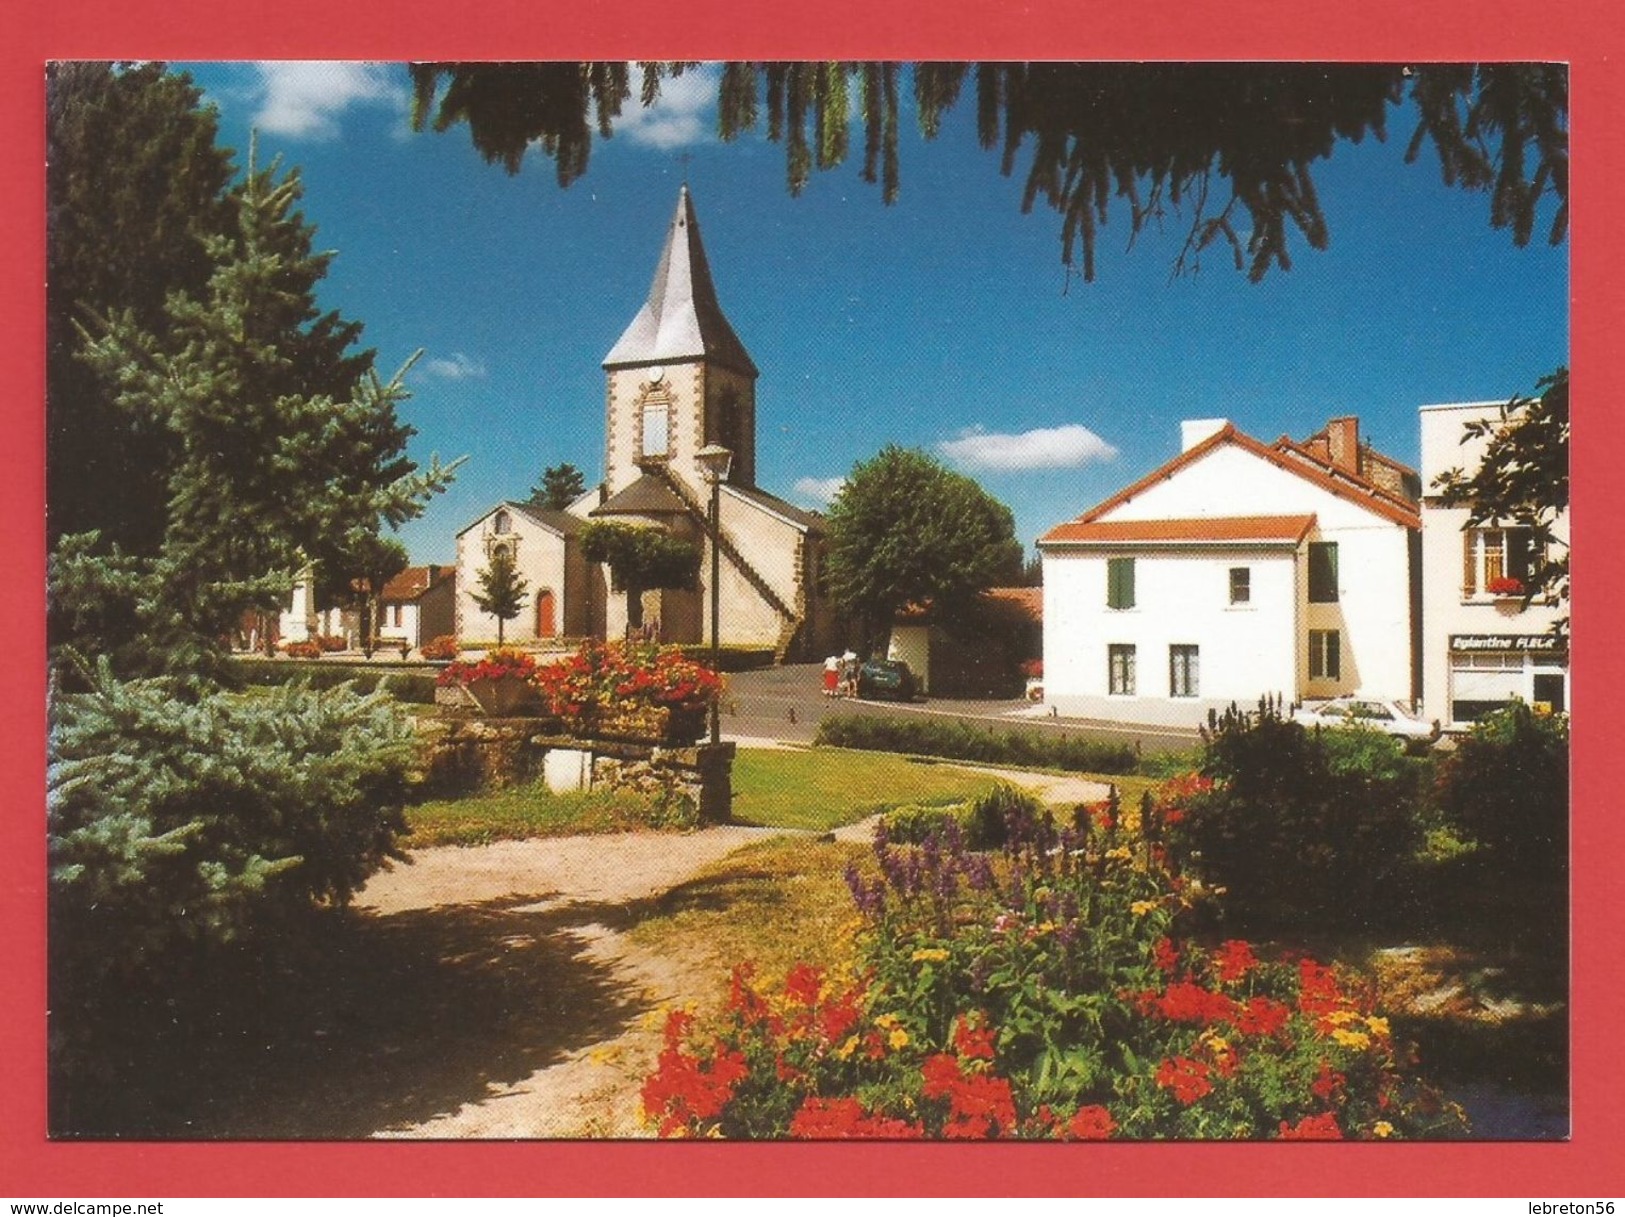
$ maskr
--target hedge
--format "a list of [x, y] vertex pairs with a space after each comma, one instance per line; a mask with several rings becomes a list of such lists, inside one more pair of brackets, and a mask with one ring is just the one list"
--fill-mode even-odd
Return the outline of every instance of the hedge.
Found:
[[840, 715], [820, 722], [814, 743], [840, 747], [1096, 773], [1133, 773], [1137, 768], [1140, 758], [1134, 745], [1076, 737], [977, 726], [963, 721], [935, 718], [891, 718], [862, 715]]
[[322, 661], [272, 660], [239, 660], [233, 664], [244, 685], [264, 687], [302, 682], [312, 689], [328, 689], [347, 684], [363, 694], [379, 691], [387, 693], [400, 702], [433, 704], [435, 699], [436, 672], [417, 665], [402, 669], [377, 665], [354, 665]]

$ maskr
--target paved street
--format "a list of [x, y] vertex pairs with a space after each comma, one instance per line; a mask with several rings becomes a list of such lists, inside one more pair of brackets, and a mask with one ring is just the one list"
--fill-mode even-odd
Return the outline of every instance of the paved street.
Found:
[[1027, 701], [934, 698], [910, 704], [881, 701], [824, 698], [821, 691], [822, 665], [801, 664], [730, 674], [723, 718], [724, 736], [757, 737], [810, 743], [820, 721], [827, 716], [858, 714], [937, 716], [989, 724], [999, 728], [1137, 742], [1147, 752], [1185, 750], [1197, 743], [1197, 732], [1164, 727], [1148, 727], [1082, 719], [1049, 718]]

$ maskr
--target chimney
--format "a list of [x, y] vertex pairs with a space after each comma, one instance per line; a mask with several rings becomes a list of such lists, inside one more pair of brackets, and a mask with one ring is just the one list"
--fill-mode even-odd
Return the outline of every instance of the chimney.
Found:
[[1336, 468], [1356, 476], [1360, 475], [1358, 416], [1348, 416], [1329, 420], [1326, 430], [1329, 462]]
[[1180, 425], [1181, 431], [1181, 452], [1188, 451], [1229, 425], [1229, 420], [1222, 418], [1183, 420]]

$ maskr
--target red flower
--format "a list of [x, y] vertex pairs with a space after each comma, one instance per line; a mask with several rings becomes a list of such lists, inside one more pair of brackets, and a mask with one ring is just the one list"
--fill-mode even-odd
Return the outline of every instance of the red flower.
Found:
[[1197, 1024], [1207, 1024], [1231, 1020], [1235, 1017], [1237, 1007], [1234, 1000], [1225, 995], [1186, 981], [1170, 985], [1157, 1004], [1158, 1013], [1170, 1021]]
[[837, 1043], [845, 1039], [857, 1025], [861, 1017], [858, 1007], [860, 991], [854, 988], [827, 1004], [818, 1017], [824, 1040], [829, 1043]]
[[801, 1139], [921, 1139], [924, 1131], [918, 1123], [865, 1114], [857, 1099], [848, 1098], [826, 1099], [809, 1095], [792, 1119], [789, 1129], [789, 1136]]
[[1179, 954], [1168, 937], [1162, 937], [1155, 945], [1153, 949], [1153, 961], [1158, 968], [1165, 973], [1172, 973], [1177, 965]]
[[987, 1073], [967, 1075], [954, 1057], [944, 1053], [928, 1058], [922, 1067], [922, 1093], [928, 1098], [946, 1098], [949, 1102], [949, 1114], [942, 1134], [949, 1139], [981, 1139], [1011, 1133], [1016, 1123], [1013, 1095], [1008, 1081]]
[[1163, 1060], [1154, 1078], [1158, 1086], [1172, 1090], [1177, 1100], [1187, 1106], [1211, 1092], [1210, 1071], [1206, 1064], [1198, 1060], [1182, 1056]]
[[1327, 1112], [1317, 1115], [1303, 1118], [1294, 1126], [1289, 1126], [1286, 1121], [1280, 1121], [1278, 1137], [1282, 1140], [1322, 1141], [1343, 1139], [1343, 1134], [1333, 1113]]
[[[953, 1034], [954, 1045], [960, 1056], [969, 1059], [993, 1060], [995, 1035], [992, 1029], [984, 1025], [972, 1026], [969, 1017], [961, 1016], [956, 1022]], [[985, 1024], [985, 1016], [977, 1015], [978, 1024]]]
[[821, 991], [823, 974], [821, 969], [802, 963], [793, 968], [785, 978], [785, 993], [789, 999], [799, 1004], [810, 1008], [816, 1005]]
[[1068, 1125], [1068, 1132], [1072, 1137], [1082, 1140], [1104, 1140], [1110, 1138], [1117, 1129], [1117, 1125], [1107, 1109], [1099, 1105], [1090, 1105], [1079, 1108]]
[[1308, 958], [1299, 961], [1299, 977], [1300, 987], [1298, 1007], [1301, 1012], [1312, 1015], [1325, 1015], [1347, 1007], [1348, 1001], [1339, 988], [1335, 974], [1332, 969]]
[[675, 1011], [668, 1019], [665, 1035], [665, 1046], [658, 1059], [656, 1072], [645, 1081], [641, 1094], [644, 1110], [652, 1117], [660, 1116], [659, 1135], [665, 1137], [693, 1131], [696, 1125], [719, 1116], [731, 1097], [734, 1087], [748, 1072], [743, 1056], [733, 1051], [719, 1053], [709, 1064], [683, 1052], [680, 1045], [693, 1020], [691, 1015]]
[[1249, 999], [1240, 1009], [1234, 1024], [1243, 1035], [1270, 1036], [1282, 1031], [1292, 1011], [1283, 1003], [1261, 995]]
[[1245, 977], [1258, 963], [1249, 944], [1240, 940], [1228, 940], [1222, 944], [1214, 959], [1221, 983], [1232, 983]]
[[1346, 1083], [1345, 1075], [1331, 1069], [1329, 1062], [1322, 1060], [1319, 1066], [1319, 1071], [1315, 1080], [1311, 1086], [1311, 1090], [1318, 1098], [1330, 1102], [1333, 1097]]

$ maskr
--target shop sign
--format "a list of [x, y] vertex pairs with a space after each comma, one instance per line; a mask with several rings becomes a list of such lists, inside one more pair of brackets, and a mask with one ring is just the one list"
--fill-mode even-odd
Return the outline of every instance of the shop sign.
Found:
[[1454, 652], [1504, 652], [1550, 654], [1561, 654], [1567, 651], [1566, 640], [1549, 633], [1535, 634], [1454, 634], [1449, 636], [1449, 649]]

